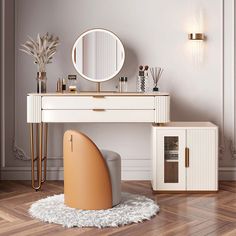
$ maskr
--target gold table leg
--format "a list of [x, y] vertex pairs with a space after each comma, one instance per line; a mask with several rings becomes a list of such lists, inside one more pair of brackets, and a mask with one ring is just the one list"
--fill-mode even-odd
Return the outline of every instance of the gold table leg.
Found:
[[[42, 184], [46, 181], [47, 167], [47, 142], [48, 128], [48, 124], [44, 123], [35, 124], [31, 123], [30, 126], [30, 139], [31, 159], [31, 180], [32, 188], [36, 190], [37, 191], [41, 189]], [[36, 168], [37, 176], [37, 180], [35, 180], [35, 162], [37, 162], [37, 170]], [[42, 162], [44, 165], [44, 174], [42, 178], [42, 175]], [[34, 125], [36, 126], [35, 131], [36, 131], [36, 135], [34, 135]], [[36, 144], [34, 140], [35, 140], [36, 138]]]
[[44, 162], [44, 176], [42, 180], [42, 184], [43, 183], [46, 181], [47, 167], [47, 145], [48, 129], [48, 125], [46, 122], [44, 125], [44, 145], [43, 143], [44, 149], [44, 156], [42, 161]]

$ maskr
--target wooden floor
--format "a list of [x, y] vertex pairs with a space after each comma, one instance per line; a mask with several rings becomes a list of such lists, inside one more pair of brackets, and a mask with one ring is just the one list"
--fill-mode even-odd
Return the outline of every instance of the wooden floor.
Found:
[[150, 182], [146, 181], [127, 181], [122, 183], [122, 190], [128, 192], [142, 194], [151, 198], [157, 202], [160, 206], [160, 213], [149, 221], [146, 221], [142, 223], [129, 225], [124, 227], [99, 229], [91, 228], [77, 228], [67, 229], [55, 224], [43, 223], [30, 217], [27, 212], [31, 204], [35, 201], [50, 195], [61, 193], [63, 192], [63, 182], [59, 181], [48, 181], [43, 187], [42, 192], [36, 192], [31, 189], [29, 182], [23, 181], [2, 181], [0, 184], [0, 235], [32, 235], [36, 236], [53, 235], [61, 236], [62, 235], [72, 235], [95, 236], [103, 235], [122, 236], [129, 236], [133, 235], [138, 236], [171, 235], [178, 236], [197, 235], [201, 236], [206, 235], [227, 235], [236, 236], [236, 182], [220, 182], [220, 191], [216, 194], [153, 194], [151, 190]]

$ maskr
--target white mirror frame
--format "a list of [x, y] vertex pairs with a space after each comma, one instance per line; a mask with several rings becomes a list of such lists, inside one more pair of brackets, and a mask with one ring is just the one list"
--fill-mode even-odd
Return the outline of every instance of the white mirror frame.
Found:
[[[119, 73], [123, 66], [125, 58], [125, 52], [124, 47], [121, 41], [115, 34], [110, 31], [104, 29], [98, 28], [94, 28], [96, 29], [91, 29], [86, 31], [79, 36], [75, 42], [72, 49], [72, 60], [74, 67], [79, 74], [84, 78], [90, 81], [99, 83], [100, 82], [104, 82], [110, 80], [116, 76]], [[77, 67], [74, 61], [74, 51], [77, 44], [80, 39], [87, 34], [94, 31], [99, 32], [105, 32], [111, 35], [120, 43], [122, 47], [122, 51], [123, 57], [119, 67], [115, 73], [114, 73], [110, 76], [106, 78], [98, 80], [93, 79], [89, 77], [88, 77], [80, 72]]]

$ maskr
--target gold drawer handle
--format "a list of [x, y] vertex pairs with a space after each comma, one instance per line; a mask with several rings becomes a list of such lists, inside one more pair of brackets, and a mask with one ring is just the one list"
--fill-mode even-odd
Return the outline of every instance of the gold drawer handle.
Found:
[[105, 109], [91, 109], [94, 111], [101, 112], [101, 111], [105, 111]]
[[185, 167], [189, 167], [189, 148], [186, 147], [185, 150]]
[[93, 98], [105, 98], [105, 96], [103, 95], [94, 95]]

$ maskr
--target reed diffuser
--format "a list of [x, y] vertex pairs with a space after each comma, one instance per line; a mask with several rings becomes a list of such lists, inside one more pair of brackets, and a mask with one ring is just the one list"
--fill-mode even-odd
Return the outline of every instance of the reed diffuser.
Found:
[[157, 84], [159, 80], [160, 79], [164, 69], [163, 69], [159, 67], [151, 67], [150, 70], [151, 75], [153, 79], [154, 84], [153, 91], [155, 92], [159, 91], [159, 87], [158, 89]]

